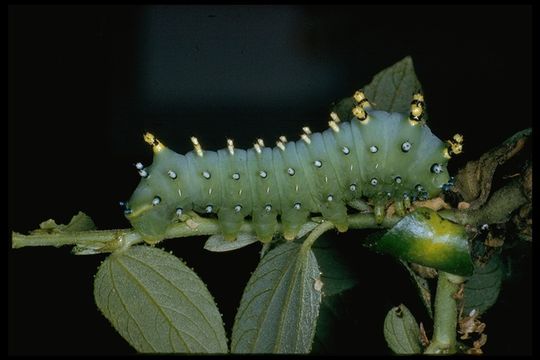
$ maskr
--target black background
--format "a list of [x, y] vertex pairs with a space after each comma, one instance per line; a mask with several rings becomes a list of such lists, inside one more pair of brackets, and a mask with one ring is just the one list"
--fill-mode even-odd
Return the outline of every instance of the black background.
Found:
[[[269, 142], [283, 134], [294, 139], [306, 124], [316, 132], [325, 128], [331, 103], [352, 94], [378, 72], [411, 54], [425, 93], [432, 132], [444, 140], [459, 132], [465, 135], [465, 153], [450, 163], [453, 171], [521, 129], [531, 126], [531, 28], [532, 8], [527, 6], [363, 6], [301, 7], [279, 6], [191, 7], [9, 6], [8, 47], [9, 126], [8, 131], [9, 231], [28, 232], [50, 217], [64, 224], [80, 209], [92, 217], [100, 229], [128, 227], [117, 202], [128, 198], [139, 181], [133, 162], [151, 163], [151, 151], [142, 140], [142, 133], [148, 129], [180, 154], [190, 150], [189, 136], [196, 135], [209, 150], [224, 147], [226, 137], [233, 137], [238, 147], [248, 148], [258, 136]], [[9, 354], [122, 354], [135, 352], [98, 312], [93, 299], [92, 278], [104, 255], [74, 257], [68, 247], [9, 250], [8, 297]], [[388, 354], [382, 334], [382, 322], [388, 309], [404, 301], [425, 325], [429, 323], [406, 273], [392, 260], [353, 246], [363, 299], [358, 304], [362, 325], [351, 331], [355, 343], [341, 352], [364, 354]], [[243, 288], [258, 261], [258, 244], [227, 254], [213, 254], [202, 249], [204, 238], [168, 240], [163, 246], [188, 262], [209, 286], [230, 329]], [[527, 266], [520, 279], [504, 288], [499, 303], [486, 315], [488, 342], [484, 349], [490, 354], [522, 354], [531, 352], [531, 280]], [[351, 231], [335, 240], [350, 247], [364, 233]]]

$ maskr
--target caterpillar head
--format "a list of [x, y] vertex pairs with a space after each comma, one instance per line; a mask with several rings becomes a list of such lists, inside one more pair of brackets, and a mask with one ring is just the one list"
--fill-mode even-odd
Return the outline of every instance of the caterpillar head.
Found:
[[150, 133], [145, 133], [144, 140], [152, 147], [154, 154], [154, 162], [150, 167], [146, 168], [140, 163], [134, 164], [142, 179], [138, 186], [125, 206], [124, 214], [130, 222], [135, 230], [141, 234], [146, 242], [153, 243], [157, 242], [163, 239], [164, 235], [174, 216], [175, 211], [174, 206], [169, 199], [171, 199], [171, 194], [162, 189], [167, 189], [166, 182], [177, 178], [177, 173], [162, 164], [167, 162], [167, 158], [175, 154], [162, 144], [155, 136]]
[[135, 230], [139, 232], [144, 237], [145, 241], [152, 243], [162, 240], [167, 228], [171, 223], [171, 219], [174, 215], [174, 209], [172, 205], [168, 203], [166, 198], [156, 193], [151, 185], [146, 181], [142, 181], [136, 189], [126, 205], [124, 213], [126, 217], [130, 222]]

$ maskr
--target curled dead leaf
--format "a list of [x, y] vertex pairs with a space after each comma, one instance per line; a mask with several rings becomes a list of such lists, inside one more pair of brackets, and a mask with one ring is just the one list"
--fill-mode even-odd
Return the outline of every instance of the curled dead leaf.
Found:
[[458, 333], [463, 335], [459, 338], [463, 340], [469, 339], [471, 334], [475, 333], [482, 334], [486, 326], [486, 324], [482, 322], [478, 319], [479, 315], [475, 308], [469, 314], [469, 315], [464, 317], [460, 317], [458, 324], [459, 330], [458, 328]]
[[501, 165], [520, 151], [524, 146], [528, 138], [532, 132], [530, 128], [521, 131], [515, 134], [499, 146], [485, 153], [477, 160], [468, 162], [464, 168], [460, 169], [456, 177], [455, 184], [452, 190], [461, 195], [464, 201], [469, 202], [472, 209], [479, 209], [487, 200], [491, 190], [493, 176], [497, 167]]
[[421, 321], [419, 326], [420, 330], [420, 339], [421, 343], [424, 348], [428, 346], [430, 342], [430, 341], [426, 333], [422, 322]]
[[482, 355], [483, 353], [482, 349], [481, 349], [487, 342], [487, 335], [485, 334], [481, 334], [479, 339], [475, 341], [474, 341], [473, 345], [474, 346], [466, 351], [467, 354], [476, 355]]
[[494, 236], [490, 231], [487, 236], [484, 242], [485, 245], [491, 247], [499, 247], [503, 246], [504, 242], [504, 240], [503, 238]]
[[436, 211], [438, 211], [442, 209], [451, 209], [450, 205], [445, 202], [442, 198], [443, 197], [438, 197], [436, 198], [435, 198], [423, 201], [417, 201], [413, 203], [414, 207], [417, 208], [422, 207], [426, 207]]
[[418, 275], [423, 278], [427, 279], [427, 278], [431, 279], [437, 277], [438, 272], [437, 271], [437, 270], [431, 267], [425, 266], [418, 264], [414, 263], [410, 263], [410, 268]]
[[453, 298], [457, 301], [462, 301], [464, 296], [464, 284], [461, 284], [459, 289], [458, 290], [454, 295], [453, 293]]
[[470, 208], [470, 203], [466, 202], [459, 202], [458, 205], [458, 209], [461, 210], [465, 210], [469, 208]]

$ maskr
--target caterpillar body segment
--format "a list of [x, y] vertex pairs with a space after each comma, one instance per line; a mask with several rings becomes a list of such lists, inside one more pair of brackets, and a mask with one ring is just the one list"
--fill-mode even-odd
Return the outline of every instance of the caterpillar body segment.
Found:
[[268, 242], [275, 236], [280, 222], [283, 236], [290, 240], [295, 238], [302, 225], [315, 213], [330, 221], [342, 232], [348, 229], [347, 215], [349, 210], [346, 205], [360, 199], [367, 199], [374, 207], [374, 215], [378, 223], [383, 221], [386, 207], [394, 202], [397, 213], [403, 215], [411, 200], [436, 197], [450, 180], [446, 166], [450, 155], [461, 150], [463, 137], [457, 134], [451, 141], [441, 142], [422, 121], [423, 98], [414, 96], [410, 114], [392, 113], [371, 109], [362, 92], [354, 95], [358, 102], [353, 113], [362, 117], [353, 116], [350, 121], [340, 121], [336, 114], [323, 132], [313, 132], [306, 127], [299, 141], [289, 141], [283, 135], [273, 148], [265, 147], [261, 139], [249, 150], [235, 148], [232, 140], [228, 140], [226, 148], [216, 151], [203, 150], [198, 140], [193, 137], [194, 150], [184, 155], [175, 153], [150, 134], [145, 134], [145, 139], [154, 149], [153, 163], [150, 167], [137, 166], [138, 171], [146, 173], [126, 206], [125, 214], [134, 227], [149, 241], [159, 241], [171, 223], [181, 215], [191, 210], [207, 216], [217, 215], [222, 235], [229, 240], [235, 240], [246, 217], [250, 217], [257, 237], [263, 242]]

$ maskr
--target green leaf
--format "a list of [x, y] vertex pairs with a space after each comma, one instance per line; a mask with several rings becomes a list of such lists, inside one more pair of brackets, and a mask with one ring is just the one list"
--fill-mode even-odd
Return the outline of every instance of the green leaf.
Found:
[[372, 237], [366, 245], [376, 251], [393, 255], [403, 260], [427, 266], [453, 274], [463, 276], [471, 275], [474, 267], [471, 258], [467, 235], [464, 227], [460, 225], [441, 218], [435, 211], [427, 208], [418, 208], [412, 213], [406, 216], [380, 238]]
[[419, 327], [414, 317], [408, 309], [402, 304], [397, 307], [392, 308], [388, 313], [384, 321], [384, 336], [390, 349], [397, 354], [419, 354], [422, 350]]
[[[30, 232], [34, 235], [45, 234], [55, 234], [68, 233], [81, 232], [95, 230], [96, 226], [91, 218], [80, 210], [76, 216], [75, 214], [67, 225], [61, 224], [57, 224], [55, 220], [49, 219], [41, 223], [39, 228]], [[89, 242], [88, 244], [82, 245], [77, 245], [73, 247], [72, 252], [77, 255], [90, 255], [100, 253], [100, 251], [104, 246], [102, 242], [98, 244]]]
[[350, 121], [353, 117], [352, 113], [352, 109], [356, 106], [356, 103], [352, 96], [343, 99], [339, 101], [336, 105], [333, 106], [331, 111], [336, 113], [341, 120], [344, 121]]
[[73, 216], [71, 220], [68, 225], [61, 224], [57, 224], [55, 220], [51, 219], [45, 221], [40, 224], [40, 228], [35, 230], [31, 232], [32, 234], [47, 233], [75, 232], [84, 231], [95, 230], [96, 226], [91, 218], [83, 212], [79, 211], [79, 213]]
[[236, 240], [232, 241], [225, 240], [224, 236], [220, 234], [216, 234], [209, 237], [204, 246], [204, 249], [214, 252], [223, 252], [235, 250], [244, 247], [253, 243], [258, 242], [258, 238], [253, 234], [239, 234]]
[[[415, 73], [412, 58], [408, 56], [403, 59], [375, 75], [370, 83], [362, 88], [373, 108], [390, 112], [398, 112], [408, 114], [410, 110], [410, 104], [412, 99], [413, 93], [421, 89], [421, 85]], [[343, 121], [349, 121], [352, 117], [352, 109], [356, 104], [352, 96], [340, 101], [333, 109]], [[427, 112], [424, 112], [424, 119], [427, 120]]]
[[415, 73], [412, 58], [408, 56], [405, 58], [375, 75], [370, 84], [363, 88], [367, 98], [373, 105], [374, 109], [379, 109], [390, 112], [409, 113], [411, 100], [413, 95], [416, 91], [421, 90], [421, 85]]
[[464, 286], [464, 313], [469, 314], [474, 308], [479, 315], [489, 309], [497, 300], [500, 290], [504, 273], [504, 267], [500, 256], [494, 256], [486, 264], [475, 267], [473, 275], [467, 280]]
[[343, 256], [341, 256], [339, 251], [331, 242], [336, 240], [330, 237], [326, 237], [323, 235], [317, 240], [312, 249], [314, 253], [321, 270], [321, 279], [324, 284], [324, 288], [323, 293], [325, 297], [340, 293], [353, 287], [359, 282], [351, 269], [351, 264], [345, 260]]
[[235, 321], [232, 334], [231, 351], [235, 353], [308, 353], [312, 345], [321, 299], [321, 288], [320, 273], [316, 258], [311, 250], [299, 244], [293, 242], [283, 244], [273, 249], [264, 256], [246, 286]]
[[176, 257], [162, 250], [145, 246], [135, 246], [123, 252], [111, 254], [101, 265], [94, 281], [94, 295], [97, 306], [118, 332], [139, 352], [176, 353], [227, 353], [227, 341], [220, 313], [205, 285], [195, 273]]

